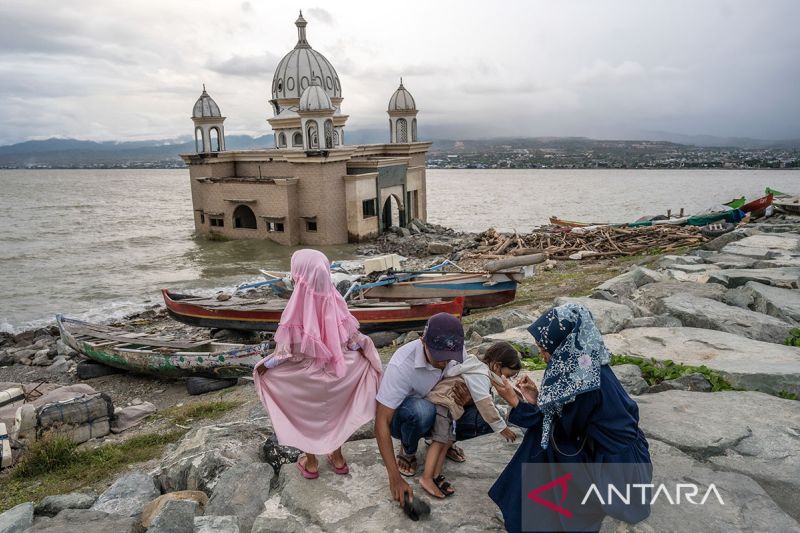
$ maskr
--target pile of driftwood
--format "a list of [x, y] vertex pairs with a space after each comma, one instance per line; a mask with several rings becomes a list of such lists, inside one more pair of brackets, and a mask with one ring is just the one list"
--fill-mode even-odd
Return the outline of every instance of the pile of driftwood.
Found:
[[647, 227], [629, 228], [606, 226], [554, 230], [542, 229], [521, 235], [516, 232], [512, 234], [502, 234], [493, 229], [489, 229], [478, 236], [479, 245], [475, 252], [471, 253], [469, 257], [485, 259], [498, 259], [509, 256], [527, 256], [533, 254], [545, 254], [552, 259], [587, 259], [634, 255], [653, 249], [668, 252], [682, 247], [700, 244], [706, 240], [697, 227], [660, 225]]

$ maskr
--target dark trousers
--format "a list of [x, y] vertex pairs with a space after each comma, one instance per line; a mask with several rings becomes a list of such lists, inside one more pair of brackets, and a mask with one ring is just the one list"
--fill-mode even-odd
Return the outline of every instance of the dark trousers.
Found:
[[[418, 447], [419, 439], [429, 436], [436, 416], [435, 405], [429, 401], [421, 398], [407, 397], [395, 411], [391, 423], [391, 435], [401, 441], [404, 452], [410, 455], [415, 454]], [[464, 413], [460, 419], [456, 421], [456, 439], [460, 441], [472, 438], [493, 432], [492, 428], [482, 419], [475, 406], [465, 407]]]

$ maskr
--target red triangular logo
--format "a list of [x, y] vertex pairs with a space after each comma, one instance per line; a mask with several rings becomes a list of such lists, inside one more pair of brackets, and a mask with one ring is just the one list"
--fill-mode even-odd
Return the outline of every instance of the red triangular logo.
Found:
[[571, 511], [556, 504], [540, 497], [539, 494], [549, 490], [557, 486], [561, 487], [562, 493], [561, 504], [565, 501], [568, 491], [567, 482], [572, 479], [572, 473], [568, 473], [546, 484], [531, 490], [527, 495], [528, 498], [537, 503], [568, 518], [573, 516]]

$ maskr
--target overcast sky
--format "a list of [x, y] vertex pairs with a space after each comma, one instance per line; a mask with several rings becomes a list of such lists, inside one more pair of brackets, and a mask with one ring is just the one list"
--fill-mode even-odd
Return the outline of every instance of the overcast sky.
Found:
[[297, 10], [303, 8], [309, 43], [330, 60], [340, 75], [349, 129], [387, 128], [386, 105], [401, 76], [418, 103], [421, 136], [472, 138], [510, 135], [644, 138], [654, 131], [777, 139], [800, 137], [800, 1], [786, 0], [475, 1], [407, 0], [403, 2], [327, 1], [324, 6], [287, 1], [125, 0], [1, 0], [0, 9], [0, 145], [55, 136], [97, 140], [134, 140], [170, 138], [192, 134], [191, 109], [204, 83], [226, 117], [226, 134], [270, 134], [268, 101], [274, 66], [295, 45]]

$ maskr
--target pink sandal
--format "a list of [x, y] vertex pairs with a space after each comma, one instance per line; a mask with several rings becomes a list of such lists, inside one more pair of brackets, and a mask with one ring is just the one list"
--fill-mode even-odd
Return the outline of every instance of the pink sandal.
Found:
[[302, 463], [301, 465], [301, 458], [307, 458], [306, 454], [301, 454], [298, 458], [297, 462], [295, 463], [302, 476], [306, 479], [315, 479], [319, 477], [319, 471], [314, 472], [308, 471]]
[[337, 475], [345, 475], [349, 474], [349, 467], [346, 461], [342, 467], [336, 467], [334, 463], [332, 458], [332, 454], [328, 454], [327, 457], [328, 462], [334, 470]]

